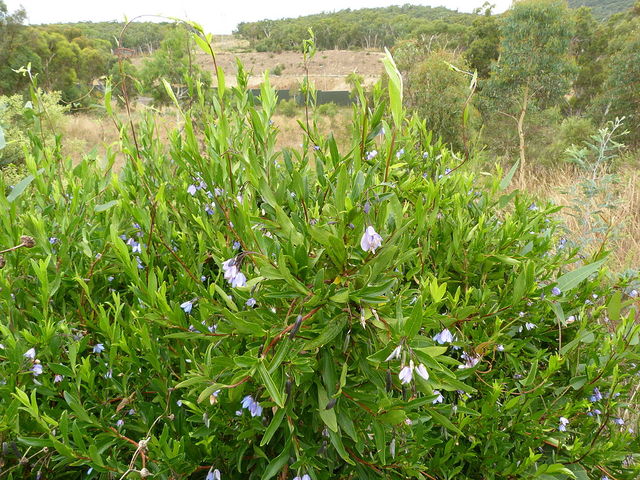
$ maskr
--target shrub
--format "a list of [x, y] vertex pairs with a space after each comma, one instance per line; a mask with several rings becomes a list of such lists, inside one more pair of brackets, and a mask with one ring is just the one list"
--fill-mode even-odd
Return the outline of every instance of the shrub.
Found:
[[415, 119], [403, 119], [394, 76], [390, 101], [395, 126], [390, 126], [384, 105], [371, 105], [363, 98], [354, 111], [354, 142], [340, 147], [310, 124], [301, 151], [275, 151], [276, 128], [270, 122], [277, 98], [266, 80], [257, 109], [242, 81], [231, 91], [217, 90], [214, 102], [197, 101], [167, 146], [158, 143], [151, 118], [133, 136], [122, 126], [122, 147], [129, 160], [119, 173], [98, 164], [86, 161], [62, 171], [47, 149], [35, 144], [27, 163], [31, 175], [1, 199], [0, 244], [9, 248], [0, 275], [0, 379], [0, 430], [5, 445], [7, 478], [124, 478], [131, 474], [163, 479], [216, 478], [215, 468], [228, 480], [309, 477], [314, 479], [585, 478], [606, 474], [621, 479], [638, 478], [631, 452], [638, 452], [638, 439], [626, 429], [637, 424], [629, 405], [638, 369], [638, 330], [626, 282], [607, 288], [600, 257], [581, 260], [554, 237], [553, 207], [537, 206], [517, 192], [505, 193], [510, 175], [482, 185]]
[[331, 118], [335, 117], [338, 113], [338, 105], [332, 101], [328, 103], [319, 105], [317, 108], [317, 113], [321, 116], [325, 116]]
[[296, 100], [292, 98], [288, 100], [283, 100], [278, 103], [277, 109], [279, 113], [288, 117], [293, 118], [298, 114], [299, 110]]
[[34, 105], [32, 101], [26, 101], [22, 95], [0, 96], [0, 127], [4, 131], [5, 148], [0, 148], [0, 167], [12, 163], [22, 163], [24, 159], [24, 149], [29, 145], [29, 134], [37, 135], [45, 142], [52, 142], [54, 131], [59, 128], [64, 119], [64, 113], [70, 109], [60, 104], [61, 100], [61, 92], [45, 93], [39, 90], [38, 95], [40, 99], [36, 104], [36, 109], [41, 109], [42, 115], [38, 115], [38, 111], [34, 110]]
[[273, 75], [280, 76], [283, 72], [285, 68], [285, 65], [283, 64], [279, 64], [275, 66], [271, 72]]

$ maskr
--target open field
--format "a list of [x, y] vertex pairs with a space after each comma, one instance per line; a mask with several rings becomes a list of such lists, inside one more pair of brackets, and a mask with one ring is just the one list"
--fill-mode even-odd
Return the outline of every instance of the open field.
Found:
[[[366, 86], [373, 85], [379, 78], [383, 71], [381, 60], [384, 54], [376, 51], [363, 51], [332, 50], [328, 51], [318, 51], [313, 59], [309, 62], [308, 69], [309, 78], [315, 83], [317, 90], [350, 90], [345, 77], [354, 72], [363, 77]], [[276, 53], [272, 52], [245, 52], [221, 51], [217, 56], [217, 63], [224, 71], [228, 85], [236, 85], [236, 59], [240, 60], [247, 71], [251, 74], [249, 87], [258, 88], [262, 78], [262, 72], [268, 70], [272, 72], [278, 66], [282, 71], [280, 75], [271, 74], [271, 84], [278, 89], [286, 89], [295, 88], [305, 75], [302, 53], [288, 51]], [[213, 62], [210, 56], [198, 51], [195, 55], [195, 62], [206, 70], [213, 72]], [[138, 57], [134, 59], [134, 65], [139, 66], [143, 64], [145, 57]]]

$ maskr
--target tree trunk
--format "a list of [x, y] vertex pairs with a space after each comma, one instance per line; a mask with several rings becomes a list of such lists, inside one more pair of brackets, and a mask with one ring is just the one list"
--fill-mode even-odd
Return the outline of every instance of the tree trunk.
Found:
[[517, 125], [519, 140], [520, 168], [519, 179], [521, 188], [524, 184], [524, 175], [526, 163], [525, 141], [524, 124], [525, 117], [527, 112], [529, 97], [529, 89], [527, 85], [524, 91], [524, 95], [523, 102], [521, 108], [520, 114], [517, 121]]

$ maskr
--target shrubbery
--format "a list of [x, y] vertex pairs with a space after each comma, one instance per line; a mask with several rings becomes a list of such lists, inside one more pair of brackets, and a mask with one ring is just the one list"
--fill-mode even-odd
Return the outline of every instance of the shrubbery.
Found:
[[121, 478], [151, 475], [155, 478], [291, 479], [520, 478], [637, 478], [637, 416], [630, 408], [637, 382], [639, 329], [634, 320], [633, 291], [623, 282], [608, 288], [602, 258], [581, 259], [556, 236], [552, 209], [506, 189], [512, 174], [480, 183], [416, 118], [403, 120], [399, 76], [389, 63], [391, 117], [382, 103], [368, 103], [363, 95], [354, 110], [353, 141], [345, 146], [321, 136], [311, 121], [300, 151], [274, 149], [276, 130], [270, 121], [277, 102], [266, 77], [258, 109], [247, 91], [246, 77], [239, 75], [239, 87], [198, 92], [191, 111], [183, 111], [184, 126], [166, 147], [158, 142], [151, 117], [134, 134], [122, 125], [122, 151], [129, 160], [120, 172], [112, 170], [115, 154], [107, 154], [106, 165], [85, 161], [75, 166], [47, 146], [34, 144], [27, 162], [30, 175], [11, 189], [2, 182], [0, 236], [5, 266], [0, 271], [0, 379], [0, 424], [5, 478]]

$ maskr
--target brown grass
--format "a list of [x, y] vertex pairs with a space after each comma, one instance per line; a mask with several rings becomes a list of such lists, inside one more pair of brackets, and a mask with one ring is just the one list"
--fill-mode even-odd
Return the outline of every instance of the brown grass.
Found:
[[[558, 214], [566, 226], [568, 238], [579, 244], [586, 244], [587, 253], [593, 253], [606, 242], [605, 249], [610, 250], [609, 267], [615, 272], [621, 272], [629, 268], [640, 269], [640, 174], [635, 168], [623, 167], [617, 172], [617, 182], [609, 184], [606, 190], [591, 198], [583, 193], [581, 183], [588, 174], [572, 166], [558, 166], [527, 172], [522, 184], [515, 184], [517, 188], [531, 193], [543, 200], [548, 200], [559, 206], [565, 207]], [[615, 206], [612, 208], [599, 208], [608, 201]], [[597, 233], [598, 227], [605, 230]], [[578, 205], [579, 209], [571, 208]]]

